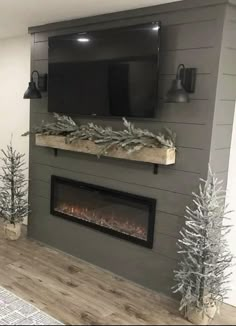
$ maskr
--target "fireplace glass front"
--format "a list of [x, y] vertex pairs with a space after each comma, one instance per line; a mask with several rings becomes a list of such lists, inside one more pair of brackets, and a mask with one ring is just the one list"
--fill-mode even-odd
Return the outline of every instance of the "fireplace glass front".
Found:
[[154, 224], [155, 222], [156, 200], [131, 194], [76, 181], [54, 176], [52, 176], [51, 183], [51, 214], [86, 226], [135, 243], [147, 247], [152, 248], [153, 244]]

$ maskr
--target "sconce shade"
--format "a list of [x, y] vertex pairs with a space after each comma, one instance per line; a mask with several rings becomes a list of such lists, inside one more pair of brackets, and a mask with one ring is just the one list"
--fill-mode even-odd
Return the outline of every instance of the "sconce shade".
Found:
[[186, 103], [190, 102], [189, 92], [190, 93], [194, 93], [195, 89], [196, 77], [196, 68], [186, 69], [183, 63], [178, 66], [176, 77], [173, 81], [171, 87], [167, 94], [166, 102], [169, 103]]
[[30, 81], [32, 82], [29, 82], [29, 84], [28, 88], [24, 94], [24, 99], [37, 99], [42, 98], [42, 96], [34, 81]]
[[173, 79], [172, 85], [170, 89], [167, 94], [167, 97], [166, 102], [169, 103], [186, 103], [190, 102], [189, 94], [187, 92], [184, 88], [180, 79], [175, 79], [174, 81]]

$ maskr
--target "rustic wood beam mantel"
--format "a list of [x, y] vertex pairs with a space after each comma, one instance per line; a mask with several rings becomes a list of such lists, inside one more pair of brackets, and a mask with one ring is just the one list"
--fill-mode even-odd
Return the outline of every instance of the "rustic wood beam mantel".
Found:
[[[176, 155], [176, 150], [173, 148], [144, 148], [138, 151], [132, 153], [128, 153], [127, 151], [117, 147], [112, 149], [107, 153], [102, 156], [120, 159], [130, 160], [137, 161], [154, 164], [167, 165], [171, 165], [175, 163]], [[98, 156], [101, 151], [101, 145], [96, 145], [93, 141], [85, 140], [78, 140], [71, 143], [66, 143], [65, 137], [61, 136], [55, 136], [41, 135], [37, 134], [35, 142], [37, 146], [48, 147], [50, 148], [76, 152], [90, 154]]]

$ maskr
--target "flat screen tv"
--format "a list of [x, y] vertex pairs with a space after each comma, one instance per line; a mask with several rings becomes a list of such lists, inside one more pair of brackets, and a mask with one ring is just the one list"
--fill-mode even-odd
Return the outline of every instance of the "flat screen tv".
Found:
[[103, 30], [91, 31], [49, 38], [49, 60], [48, 111], [73, 115], [79, 115], [107, 117], [154, 117], [157, 108], [159, 52], [160, 48], [160, 22]]

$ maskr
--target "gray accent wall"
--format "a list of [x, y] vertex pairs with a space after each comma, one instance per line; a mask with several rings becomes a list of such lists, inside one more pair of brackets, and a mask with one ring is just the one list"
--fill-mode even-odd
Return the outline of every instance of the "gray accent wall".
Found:
[[230, 155], [231, 141], [233, 126], [235, 106], [236, 96], [236, 6], [232, 3], [226, 7], [224, 20], [220, 53], [220, 57], [216, 95], [216, 102], [213, 123], [211, 147], [211, 154], [210, 159], [213, 169], [224, 182], [225, 189], [227, 187], [227, 183], [229, 159]]
[[[191, 205], [191, 193], [197, 189], [199, 178], [207, 176], [209, 158], [218, 174], [227, 172], [228, 160], [234, 110], [233, 101], [235, 93], [231, 83], [236, 73], [236, 44], [226, 42], [223, 50], [222, 43], [227, 28], [225, 19], [230, 16], [232, 6], [228, 7], [228, 1], [220, 0], [188, 0], [182, 2], [82, 19], [30, 28], [32, 36], [32, 70], [37, 69], [41, 73], [46, 73], [48, 68], [48, 36], [84, 31], [155, 21], [162, 21], [162, 43], [159, 110], [155, 119], [132, 120], [138, 127], [147, 128], [154, 132], [163, 127], [168, 127], [177, 133], [177, 160], [174, 166], [167, 167], [161, 166], [158, 175], [153, 175], [152, 165], [106, 158], [98, 159], [89, 155], [60, 151], [56, 158], [52, 149], [36, 147], [32, 136], [30, 140], [30, 189], [29, 198], [32, 211], [29, 218], [29, 236], [40, 241], [113, 272], [152, 289], [170, 294], [173, 283], [173, 270], [177, 267], [178, 257], [176, 244], [180, 229], [183, 224], [186, 205]], [[52, 174], [157, 199], [157, 204], [154, 249], [150, 250], [93, 230], [50, 215], [50, 179]], [[192, 95], [190, 104], [168, 104], [163, 101], [179, 63], [183, 63], [188, 67], [198, 68], [196, 92]], [[30, 118], [30, 128], [44, 120], [49, 120], [53, 118], [47, 111], [47, 95], [43, 99], [31, 101]], [[96, 118], [95, 122], [102, 125], [110, 125], [115, 128], [122, 128], [121, 121]], [[92, 120], [87, 118], [74, 117], [76, 121], [86, 122]], [[234, 27], [236, 28], [236, 20], [230, 18]]]

